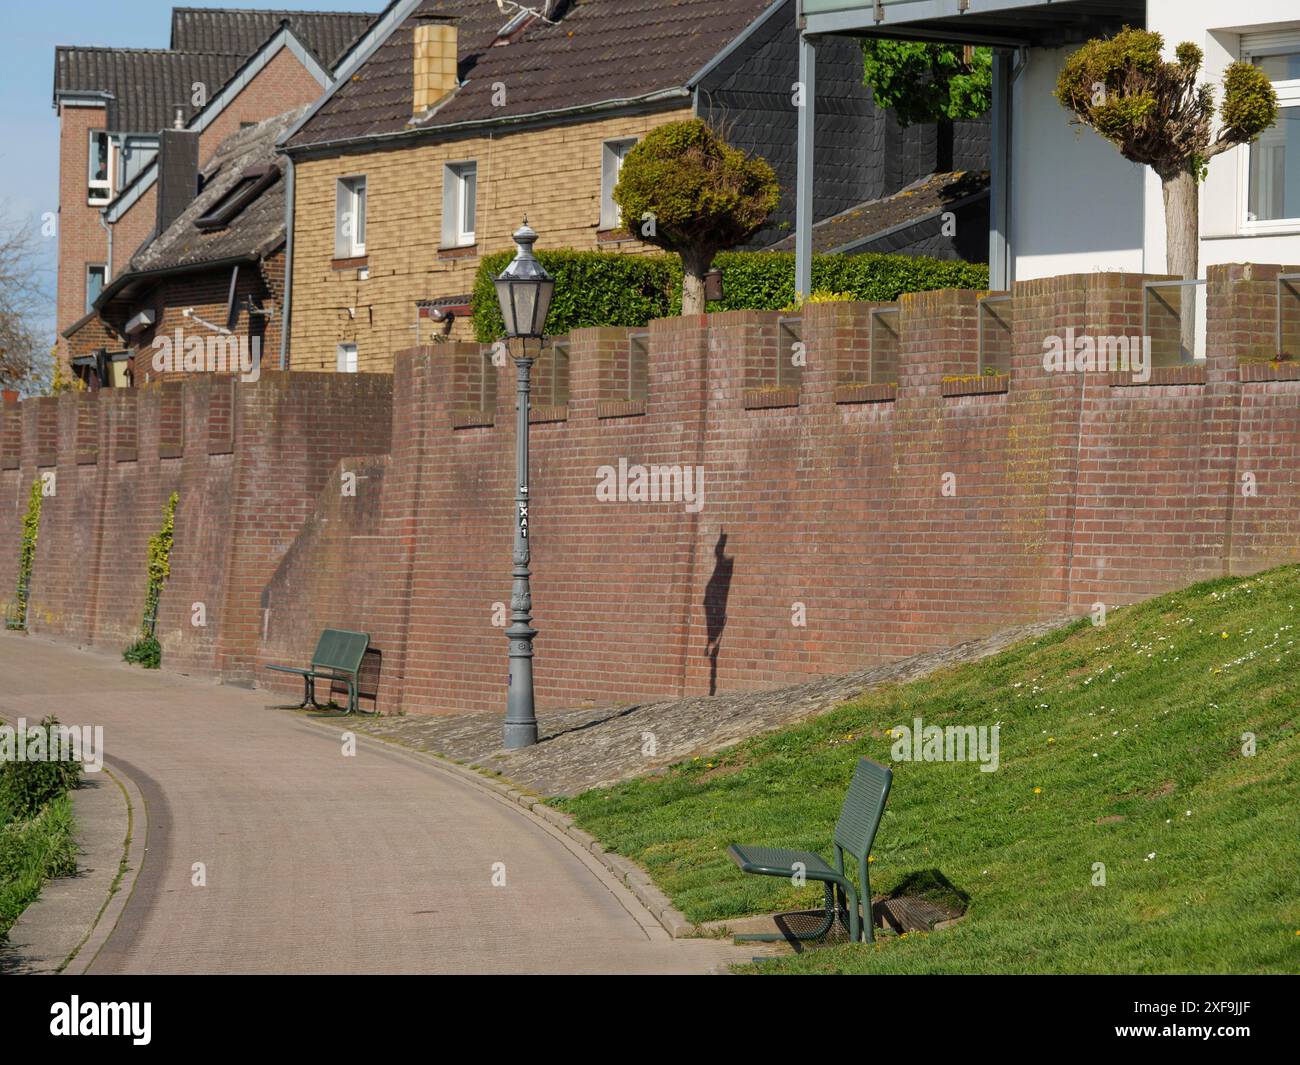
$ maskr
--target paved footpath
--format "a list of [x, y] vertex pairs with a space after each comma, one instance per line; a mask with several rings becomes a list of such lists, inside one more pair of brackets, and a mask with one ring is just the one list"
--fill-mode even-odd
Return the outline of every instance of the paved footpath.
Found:
[[[141, 790], [147, 813], [146, 851], [128, 903], [90, 968], [93, 973], [707, 973], [754, 954], [716, 940], [673, 940], [627, 890], [577, 844], [524, 809], [429, 759], [363, 737], [354, 757], [343, 756], [342, 722], [333, 731], [268, 706], [276, 697], [167, 673], [141, 671], [101, 654], [82, 651], [36, 637], [0, 633], [0, 715], [34, 721], [52, 712], [65, 724], [103, 725], [107, 762], [128, 774]], [[505, 886], [492, 886], [495, 864], [503, 863]], [[207, 886], [194, 886], [195, 863], [202, 863]]]

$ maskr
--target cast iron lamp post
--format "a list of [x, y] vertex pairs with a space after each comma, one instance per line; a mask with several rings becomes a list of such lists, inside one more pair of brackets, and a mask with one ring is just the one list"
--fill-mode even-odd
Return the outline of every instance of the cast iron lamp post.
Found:
[[[545, 322], [556, 284], [531, 250], [539, 235], [529, 227], [525, 216], [523, 225], [513, 236], [517, 246], [516, 256], [495, 282], [507, 338], [519, 340], [519, 354], [510, 352], [517, 368], [517, 413], [516, 434], [517, 490], [515, 503], [511, 623], [505, 632], [509, 642], [509, 685], [507, 713], [504, 728], [504, 747], [512, 750], [537, 743], [538, 729], [534, 706], [532, 642], [537, 633], [532, 627], [530, 579], [530, 503], [528, 482], [531, 369], [542, 349]], [[536, 341], [536, 355], [529, 355], [529, 341]]]

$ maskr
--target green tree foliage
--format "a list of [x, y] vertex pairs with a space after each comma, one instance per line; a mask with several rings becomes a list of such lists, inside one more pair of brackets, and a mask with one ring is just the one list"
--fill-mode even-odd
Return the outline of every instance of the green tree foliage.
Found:
[[990, 109], [992, 94], [992, 51], [987, 48], [962, 47], [935, 43], [879, 39], [862, 42], [864, 83], [871, 88], [876, 105], [893, 109], [901, 126], [928, 123], [937, 123], [935, 172], [950, 172], [954, 165], [954, 121], [979, 118]]
[[161, 646], [156, 637], [157, 614], [162, 590], [170, 574], [170, 553], [173, 546], [175, 514], [178, 503], [178, 494], [173, 492], [164, 506], [162, 527], [149, 539], [148, 579], [141, 635], [124, 653], [125, 661], [154, 669], [159, 668], [161, 660]]
[[893, 109], [902, 127], [923, 123], [979, 118], [991, 107], [992, 82], [992, 51], [987, 48], [966, 48], [934, 43], [879, 39], [863, 41], [864, 83], [871, 88], [877, 105]]
[[744, 242], [760, 228], [780, 201], [780, 184], [767, 161], [730, 146], [700, 118], [656, 127], [627, 154], [613, 197], [628, 224], [644, 241], [680, 255], [683, 269], [683, 314], [701, 313], [705, 309], [704, 277], [717, 253]]
[[39, 478], [33, 482], [29, 495], [27, 510], [23, 518], [19, 549], [19, 563], [15, 605], [12, 614], [6, 621], [6, 628], [20, 630], [25, 629], [27, 616], [31, 575], [33, 571], [36, 548], [39, 532], [42, 501], [41, 482]]
[[[1177, 46], [1172, 62], [1163, 59], [1164, 39], [1158, 32], [1127, 28], [1113, 37], [1088, 41], [1067, 60], [1056, 85], [1055, 97], [1081, 123], [1113, 143], [1125, 158], [1150, 167], [1160, 177], [1164, 190], [1169, 272], [1188, 279], [1198, 277], [1199, 237], [1198, 183], [1204, 178], [1210, 158], [1254, 139], [1277, 119], [1277, 97], [1265, 73], [1248, 62], [1233, 62], [1224, 74], [1222, 104], [1216, 109], [1214, 87], [1198, 82], [1203, 56], [1201, 49], [1188, 41]], [[1213, 131], [1216, 117], [1221, 120], [1217, 136]]]

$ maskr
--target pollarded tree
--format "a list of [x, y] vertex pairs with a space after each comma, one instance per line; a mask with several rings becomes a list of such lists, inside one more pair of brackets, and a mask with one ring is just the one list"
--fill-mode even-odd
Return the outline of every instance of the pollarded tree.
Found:
[[700, 118], [660, 126], [652, 131], [628, 153], [612, 196], [629, 228], [649, 244], [680, 254], [683, 266], [683, 314], [701, 314], [705, 309], [704, 277], [718, 252], [740, 245], [757, 231], [780, 202], [780, 185], [768, 162], [729, 145]]
[[954, 123], [958, 120], [979, 118], [990, 109], [992, 94], [992, 49], [903, 40], [873, 39], [862, 42], [864, 83], [872, 89], [874, 103], [881, 107], [893, 108], [900, 127], [935, 122], [937, 145], [935, 168], [938, 172], [952, 171], [954, 164]]
[[1162, 181], [1167, 239], [1167, 272], [1189, 281], [1199, 276], [1199, 215], [1198, 186], [1212, 157], [1253, 140], [1277, 119], [1277, 97], [1267, 77], [1260, 69], [1244, 61], [1231, 64], [1224, 74], [1222, 104], [1216, 109], [1222, 125], [1217, 135], [1212, 132], [1216, 116], [1215, 93], [1210, 85], [1197, 83], [1204, 53], [1188, 41], [1177, 46], [1173, 62], [1162, 59], [1164, 40], [1157, 32], [1127, 28], [1112, 38], [1089, 41], [1066, 61], [1054, 95], [1077, 119], [1114, 144], [1125, 158], [1150, 167]]

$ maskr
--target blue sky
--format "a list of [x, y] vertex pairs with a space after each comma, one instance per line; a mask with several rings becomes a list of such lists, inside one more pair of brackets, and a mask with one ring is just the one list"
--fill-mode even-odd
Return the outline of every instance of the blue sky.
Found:
[[[61, 44], [116, 47], [165, 48], [169, 45], [171, 7], [176, 6], [239, 8], [298, 8], [314, 10], [381, 10], [385, 0], [260, 0], [223, 0], [209, 5], [196, 0], [176, 4], [157, 0], [37, 0], [31, 3], [6, 4], [3, 14], [7, 58], [0, 66], [0, 107], [5, 135], [0, 141], [0, 204], [10, 217], [31, 218], [38, 227], [42, 213], [57, 210], [58, 164], [58, 118], [51, 105], [54, 48]], [[48, 283], [52, 299], [55, 240], [47, 240], [44, 261], [50, 272]]]

